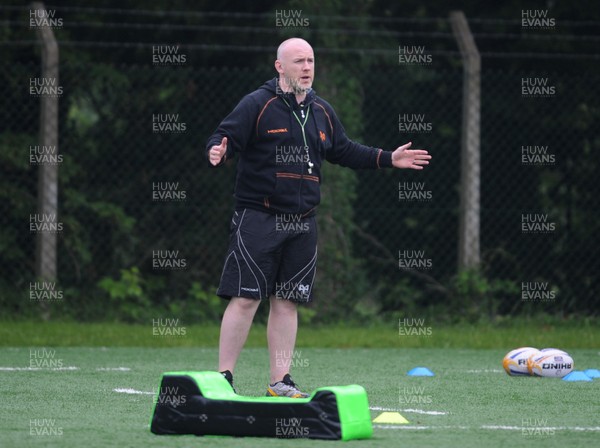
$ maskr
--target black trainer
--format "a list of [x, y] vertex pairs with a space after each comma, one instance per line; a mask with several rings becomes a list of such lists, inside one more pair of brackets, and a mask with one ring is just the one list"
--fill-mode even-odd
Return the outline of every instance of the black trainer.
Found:
[[233, 384], [233, 377], [232, 373], [228, 370], [227, 370], [220, 372], [229, 383], [231, 386], [235, 394], [237, 392]]

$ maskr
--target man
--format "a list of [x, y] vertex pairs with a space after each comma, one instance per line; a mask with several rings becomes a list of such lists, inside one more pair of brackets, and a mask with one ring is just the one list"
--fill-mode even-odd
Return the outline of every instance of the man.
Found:
[[297, 332], [297, 303], [311, 302], [317, 255], [315, 209], [320, 200], [321, 165], [324, 160], [355, 169], [394, 167], [421, 170], [431, 157], [426, 150], [410, 150], [410, 142], [391, 152], [365, 146], [352, 141], [347, 136], [333, 108], [312, 90], [315, 60], [312, 47], [303, 39], [294, 38], [284, 41], [278, 48], [275, 66], [279, 76], [243, 98], [231, 113], [223, 120], [207, 143], [207, 154], [211, 166], [219, 166], [239, 153], [234, 197], [236, 201], [230, 232], [230, 242], [218, 291], [219, 296], [230, 300], [222, 320], [219, 351], [219, 370], [233, 386], [233, 372], [261, 299], [270, 299], [267, 334], [270, 363], [270, 382], [267, 388], [267, 396], [305, 397], [291, 378], [289, 373]]

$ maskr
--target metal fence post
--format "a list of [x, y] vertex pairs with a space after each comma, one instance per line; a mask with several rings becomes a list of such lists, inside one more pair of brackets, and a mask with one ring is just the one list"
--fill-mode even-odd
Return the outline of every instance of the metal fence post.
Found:
[[[57, 220], [58, 196], [58, 165], [50, 163], [41, 163], [38, 168], [37, 214], [44, 216], [54, 216]], [[52, 281], [56, 279], [57, 273], [57, 236], [55, 232], [48, 232], [42, 231], [37, 233], [36, 244], [35, 272], [38, 279], [45, 281]], [[40, 118], [40, 129], [39, 142], [40, 146], [55, 147], [58, 154], [58, 95], [42, 95], [40, 105], [41, 109]], [[58, 86], [59, 72], [59, 48], [51, 27], [46, 25], [37, 25], [36, 29], [37, 35], [41, 42], [42, 56], [42, 79], [53, 79]], [[44, 4], [40, 2], [33, 2], [32, 8], [39, 11], [45, 10]]]
[[462, 11], [451, 11], [450, 20], [462, 57], [464, 70], [463, 85], [462, 123], [461, 140], [461, 172], [458, 264], [459, 270], [478, 267], [480, 260], [480, 95], [480, 82], [481, 62], [479, 53], [465, 16]]

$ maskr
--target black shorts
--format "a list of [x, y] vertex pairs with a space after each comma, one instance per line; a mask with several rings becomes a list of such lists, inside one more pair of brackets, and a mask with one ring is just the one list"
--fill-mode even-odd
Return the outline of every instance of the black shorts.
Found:
[[271, 296], [296, 302], [310, 302], [312, 298], [312, 289], [316, 271], [317, 251], [317, 232], [315, 216], [305, 217], [294, 214], [270, 214], [250, 209], [236, 210], [231, 221], [229, 246], [217, 294], [222, 298], [241, 297], [261, 300]]

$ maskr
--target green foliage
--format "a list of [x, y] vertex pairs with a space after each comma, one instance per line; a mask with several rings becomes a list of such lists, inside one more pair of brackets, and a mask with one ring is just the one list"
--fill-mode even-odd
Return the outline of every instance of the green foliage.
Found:
[[317, 215], [319, 231], [318, 266], [315, 293], [317, 297], [315, 307], [318, 311], [318, 317], [327, 320], [345, 317], [351, 314], [355, 303], [362, 297], [366, 290], [365, 276], [361, 268], [361, 262], [354, 256], [352, 238], [354, 213], [353, 209], [354, 189], [356, 185], [356, 177], [352, 171], [325, 164], [322, 170], [325, 181], [321, 188], [322, 202]]
[[423, 285], [416, 284], [407, 277], [403, 277], [398, 281], [394, 282], [389, 285], [384, 283], [379, 286], [378, 291], [380, 298], [379, 303], [383, 314], [389, 313], [393, 321], [404, 315], [412, 316], [426, 311], [426, 306], [425, 295]]
[[[316, 51], [315, 90], [334, 106], [351, 139], [390, 150], [403, 142], [397, 132], [399, 112], [424, 113], [435, 124], [433, 133], [406, 137], [432, 151], [435, 159], [424, 175], [404, 172], [358, 172], [325, 164], [318, 221], [320, 237], [316, 304], [299, 309], [301, 322], [377, 321], [407, 313], [463, 320], [497, 320], [506, 315], [546, 313], [561, 315], [598, 314], [597, 248], [600, 244], [599, 197], [596, 179], [600, 151], [597, 76], [587, 59], [486, 58], [482, 74], [482, 271], [457, 273], [456, 256], [462, 71], [459, 57], [447, 56], [447, 39], [419, 37], [434, 56], [434, 66], [398, 67], [396, 50], [400, 44], [419, 43], [406, 37], [418, 27], [410, 22], [370, 21], [374, 17], [447, 17], [447, 4], [292, 0], [220, 6], [216, 9], [264, 12], [251, 26], [273, 26], [274, 9], [299, 9], [312, 25], [305, 28], [281, 28], [257, 35], [231, 18], [185, 16], [180, 21], [191, 24], [182, 42], [239, 46], [245, 35], [249, 45], [275, 47], [280, 39], [300, 34], [312, 43]], [[204, 167], [202, 155], [205, 138], [242, 97], [273, 75], [272, 52], [248, 52], [196, 50], [182, 47], [189, 57], [185, 67], [152, 67], [149, 46], [116, 47], [61, 45], [60, 84], [65, 87], [59, 105], [59, 152], [66, 157], [59, 167], [59, 216], [66, 230], [58, 237], [59, 282], [64, 286], [66, 300], [52, 309], [52, 318], [107, 319], [142, 322], [150, 315], [174, 314], [193, 321], [217, 320], [225, 303], [214, 295], [226, 246], [235, 161], [215, 171]], [[36, 210], [38, 168], [27, 161], [27, 147], [37, 144], [39, 131], [39, 99], [27, 94], [26, 79], [39, 74], [40, 46], [11, 45], [10, 41], [31, 41], [32, 29], [6, 24], [0, 31], [9, 43], [0, 49], [5, 68], [0, 75], [0, 91], [8, 106], [0, 109], [0, 203], [2, 218], [0, 229], [0, 307], [10, 315], [34, 315], [40, 310], [22, 298], [34, 275], [35, 238], [27, 229], [28, 216]], [[546, 69], [560, 94], [544, 103], [518, 98], [518, 79], [529, 67], [536, 75]], [[514, 219], [523, 210], [543, 210], [558, 224], [556, 236], [523, 241]], [[415, 242], [436, 262], [426, 277], [398, 271], [394, 252]], [[434, 194], [434, 202], [399, 207], [393, 195], [399, 179], [425, 181]], [[556, 303], [536, 307], [518, 300], [519, 281], [548, 281], [560, 295]], [[189, 271], [156, 273], [147, 261], [153, 248], [185, 249]], [[473, 4], [463, 6], [468, 17], [499, 17], [497, 32], [508, 32], [519, 6]], [[522, 144], [549, 144], [557, 160], [553, 166], [521, 167], [514, 152]], [[177, 181], [190, 199], [183, 204], [153, 203], [150, 197], [154, 181]], [[176, 113], [188, 124], [188, 132], [175, 135], [152, 134], [150, 125], [153, 113]], [[67, 27], [56, 32], [61, 42], [106, 40], [102, 27]], [[590, 53], [577, 39], [537, 40], [536, 52]], [[177, 32], [167, 26], [162, 29], [140, 28], [130, 38], [148, 42], [180, 42]], [[428, 22], [421, 31], [451, 33], [448, 22], [444, 20]], [[98, 11], [74, 11], [72, 21], [97, 21]], [[137, 0], [129, 8], [164, 10], [163, 2], [148, 4]], [[235, 33], [205, 32], [206, 19], [215, 30], [221, 25], [236, 27]], [[549, 6], [552, 17], [563, 17], [569, 5]], [[586, 31], [566, 21], [560, 30], [575, 35]], [[261, 306], [256, 321], [265, 322], [269, 306]], [[16, 22], [27, 17], [25, 9], [11, 12]], [[523, 51], [528, 39], [521, 39], [511, 51]], [[177, 0], [173, 10], [189, 9], [185, 1]], [[352, 52], [369, 46], [374, 52]], [[212, 7], [205, 1], [198, 11]]]
[[130, 322], [140, 321], [147, 316], [148, 310], [151, 303], [145, 293], [144, 290], [145, 283], [137, 267], [131, 267], [130, 269], [120, 269], [120, 278], [116, 279], [105, 277], [98, 282], [98, 287], [108, 293], [111, 304], [111, 312], [120, 319]]
[[[200, 283], [195, 281], [191, 286], [188, 293], [188, 297], [183, 304], [176, 302], [176, 305], [170, 305], [170, 309], [174, 314], [178, 314], [193, 322], [213, 322], [218, 321], [225, 307], [225, 301], [219, 297], [214, 293], [214, 289], [208, 289], [203, 287]], [[184, 315], [180, 314], [184, 311]]]
[[494, 321], [498, 315], [498, 309], [502, 301], [507, 298], [515, 300], [519, 296], [520, 290], [518, 285], [513, 281], [487, 278], [480, 270], [475, 269], [461, 271], [450, 283], [450, 311], [452, 315], [459, 316], [461, 320], [469, 322], [484, 320]]
[[139, 270], [136, 266], [129, 269], [121, 269], [121, 278], [117, 280], [110, 278], [103, 278], [97, 285], [108, 293], [110, 298], [118, 301], [133, 298], [138, 299], [143, 297], [142, 282]]
[[315, 309], [304, 306], [298, 306], [298, 321], [300, 325], [307, 325], [314, 321], [316, 316], [319, 315]]
[[102, 318], [110, 317], [115, 320], [130, 322], [143, 323], [155, 316], [169, 315], [178, 317], [187, 323], [215, 321], [219, 319], [224, 308], [224, 301], [217, 296], [209, 289], [205, 288], [198, 282], [192, 282], [186, 295], [180, 299], [174, 298], [160, 303], [156, 298], [160, 296], [169, 296], [169, 291], [164, 278], [156, 276], [143, 276], [138, 267], [120, 270], [120, 277], [116, 279], [106, 277], [99, 281], [98, 287], [107, 293], [112, 306], [105, 316], [96, 316]]
[[492, 278], [481, 269], [463, 270], [443, 283], [437, 283], [432, 277], [421, 274], [405, 275], [398, 281], [392, 284], [382, 283], [378, 289], [380, 309], [380, 316], [386, 321], [392, 322], [404, 317], [421, 317], [431, 321], [448, 324], [486, 322], [490, 323], [502, 320], [505, 315], [513, 315], [522, 308], [520, 285], [513, 280]]

